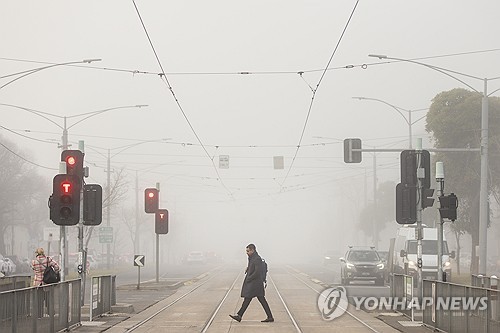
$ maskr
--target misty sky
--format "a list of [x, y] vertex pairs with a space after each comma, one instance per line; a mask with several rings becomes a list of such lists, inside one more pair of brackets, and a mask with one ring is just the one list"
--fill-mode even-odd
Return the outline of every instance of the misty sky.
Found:
[[[380, 102], [354, 100], [353, 96], [376, 98], [408, 110], [427, 109], [437, 92], [465, 86], [441, 73], [407, 62], [386, 62], [367, 55], [380, 54], [419, 61], [475, 76], [491, 78], [500, 76], [499, 2], [491, 0], [393, 1], [355, 1], [282, 0], [245, 2], [232, 0], [200, 1], [139, 1], [135, 2], [166, 76], [158, 76], [162, 71], [132, 1], [82, 1], [5, 1], [0, 12], [0, 87], [16, 77], [7, 75], [43, 66], [98, 58], [103, 61], [75, 66], [57, 66], [27, 76], [0, 89], [0, 106], [2, 139], [14, 144], [13, 150], [38, 166], [37, 171], [47, 179], [47, 198], [51, 192], [51, 178], [57, 173], [62, 129], [53, 123], [17, 107], [27, 108], [59, 116], [44, 115], [62, 127], [66, 115], [68, 128], [84, 117], [72, 116], [110, 108], [146, 104], [146, 108], [120, 108], [89, 118], [69, 129], [69, 139], [75, 149], [80, 139], [86, 142], [86, 164], [91, 168], [88, 183], [106, 184], [106, 157], [109, 149], [113, 171], [125, 168], [130, 192], [123, 206], [134, 206], [135, 176], [139, 178], [141, 215], [143, 189], [161, 183], [161, 207], [171, 210], [171, 233], [165, 237], [192, 250], [229, 249], [239, 254], [250, 241], [274, 256], [286, 256], [291, 246], [322, 251], [365, 239], [352, 230], [365, 199], [365, 180], [372, 200], [372, 153], [365, 153], [361, 164], [346, 165], [343, 161], [342, 139], [359, 136], [364, 144], [384, 148], [408, 147], [408, 125], [396, 111]], [[378, 181], [399, 181], [399, 153], [386, 153], [377, 155]], [[413, 125], [414, 138], [421, 136], [428, 147], [424, 119]], [[284, 156], [285, 169], [273, 169], [273, 156]], [[229, 155], [229, 169], [218, 169], [219, 155]], [[459, 76], [480, 91], [483, 87], [482, 81]], [[490, 82], [489, 91], [500, 88], [500, 80]], [[425, 111], [413, 113], [414, 120], [425, 115]], [[324, 70], [333, 54], [328, 71]], [[177, 99], [172, 98], [169, 83]]]

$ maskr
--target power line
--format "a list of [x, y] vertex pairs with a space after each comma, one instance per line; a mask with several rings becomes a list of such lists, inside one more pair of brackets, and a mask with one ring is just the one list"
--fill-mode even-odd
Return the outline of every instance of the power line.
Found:
[[22, 160], [26, 162], [36, 166], [42, 168], [50, 170], [57, 170], [59, 169], [47, 167], [36, 163], [29, 160], [15, 152], [11, 149], [2, 143], [0, 141], [0, 145], [6, 149], [8, 151]]
[[[250, 75], [288, 75], [292, 74], [297, 75], [308, 73], [322, 72], [326, 69], [307, 69], [309, 70], [281, 70], [259, 71], [229, 71], [231, 72], [219, 71], [193, 72], [167, 72], [166, 75], [180, 75], [184, 76], [201, 75], [215, 75], [241, 75], [245, 76]], [[132, 74], [157, 75], [163, 74], [144, 70], [103, 67], [78, 65], [72, 64], [74, 65], [64, 65], [68, 67], [76, 67], [88, 69], [108, 71], [123, 72]], [[438, 55], [427, 56], [411, 59], [414, 60], [426, 60], [440, 58], [452, 57], [477, 54], [495, 52], [500, 51], [500, 48], [493, 49], [470, 51]], [[365, 69], [369, 66], [385, 64], [380, 62], [372, 62], [374, 63], [350, 64], [342, 66], [332, 67], [326, 68], [327, 71], [335, 70], [359, 68]], [[53, 65], [58, 63], [23, 59], [1, 57], [0, 60], [20, 62], [33, 63], [45, 65]], [[9, 74], [4, 76], [0, 76], [0, 79], [14, 75], [19, 73]]]
[[160, 79], [165, 83], [176, 103], [178, 108], [183, 115], [191, 130], [202, 147], [205, 152], [207, 156], [210, 160], [221, 184], [226, 189], [230, 196], [234, 198], [231, 192], [224, 183], [215, 164], [213, 159], [208, 152], [206, 148], [192, 125], [174, 91], [163, 68], [163, 67], [156, 51], [143, 20], [141, 16], [138, 8], [134, 0], [132, 0], [133, 3], [141, 23], [150, 45], [155, 56], [158, 64], [161, 70]]
[[328, 61], [316, 86], [312, 91], [312, 95], [307, 114], [302, 130], [298, 144], [293, 158], [291, 162], [284, 180], [281, 184], [281, 190], [283, 190], [284, 183], [285, 183], [290, 173], [293, 166], [302, 142], [305, 131], [307, 127], [308, 121], [311, 113], [315, 98], [315, 96], [326, 73], [341, 42], [347, 29], [356, 9], [359, 2], [359, 0], [357, 0], [352, 10], [348, 20], [345, 25], [340, 37]]

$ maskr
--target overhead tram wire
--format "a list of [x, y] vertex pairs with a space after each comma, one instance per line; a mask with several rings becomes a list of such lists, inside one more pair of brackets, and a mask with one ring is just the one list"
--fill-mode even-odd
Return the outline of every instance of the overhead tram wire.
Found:
[[348, 20], [344, 27], [340, 37], [329, 59], [327, 64], [324, 69], [321, 76], [316, 85], [315, 89], [312, 89], [312, 93], [311, 100], [309, 105], [307, 114], [302, 130], [299, 141], [297, 145], [296, 150], [285, 177], [283, 181], [280, 186], [281, 188], [281, 192], [283, 192], [285, 183], [288, 178], [297, 156], [299, 150], [301, 146], [304, 135], [312, 109], [314, 102], [316, 94], [331, 63], [342, 40], [349, 25], [358, 5], [359, 0], [357, 0], [352, 10]]
[[150, 37], [144, 22], [141, 16], [138, 8], [134, 0], [132, 1], [150, 45], [155, 56], [158, 64], [161, 70], [160, 78], [167, 86], [179, 109], [183, 115], [193, 133], [205, 152], [207, 156], [210, 160], [217, 175], [220, 182], [230, 196], [230, 197], [234, 199], [233, 193], [231, 192], [222, 179], [216, 166], [214, 162], [214, 158], [211, 156], [198, 135], [195, 130], [187, 116], [170, 83], [159, 58], [155, 48]]
[[[293, 71], [287, 70], [255, 71], [245, 71], [225, 72], [221, 71], [201, 72], [169, 72], [164, 74], [171, 75], [250, 75], [277, 75], [300, 74], [320, 72], [324, 71], [324, 69], [312, 69], [308, 70], [297, 70]], [[64, 65], [70, 67], [79, 67], [89, 69], [109, 71], [122, 72], [134, 74], [155, 75], [159, 75], [163, 73], [160, 73], [142, 70], [104, 67], [78, 65], [75, 64], [71, 65]], [[425, 60], [450, 57], [495, 52], [500, 51], [500, 47], [493, 49], [463, 52], [440, 55], [429, 56], [414, 58], [410, 60]], [[381, 65], [387, 62], [373, 62], [375, 63], [351, 64], [342, 66], [327, 68], [328, 71], [334, 70], [358, 68], [366, 69], [369, 66]], [[57, 64], [52, 62], [0, 57], [0, 60], [31, 63], [50, 65]], [[0, 76], [0, 79], [14, 75], [13, 73], [5, 76]], [[16, 74], [24, 73], [28, 71], [24, 71]]]

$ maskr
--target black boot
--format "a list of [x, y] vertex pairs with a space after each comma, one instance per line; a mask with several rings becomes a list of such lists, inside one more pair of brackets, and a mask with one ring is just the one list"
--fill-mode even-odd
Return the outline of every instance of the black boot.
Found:
[[242, 318], [239, 314], [235, 315], [229, 315], [231, 318], [239, 322], [241, 322]]

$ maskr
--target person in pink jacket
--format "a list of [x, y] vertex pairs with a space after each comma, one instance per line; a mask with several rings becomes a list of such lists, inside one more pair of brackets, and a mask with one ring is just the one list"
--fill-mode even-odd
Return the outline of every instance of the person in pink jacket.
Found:
[[36, 258], [32, 260], [31, 265], [35, 273], [34, 279], [33, 286], [37, 286], [46, 285], [43, 281], [43, 275], [46, 267], [53, 266], [56, 272], [60, 270], [58, 263], [50, 257], [46, 256], [43, 248], [37, 248], [35, 252]]

